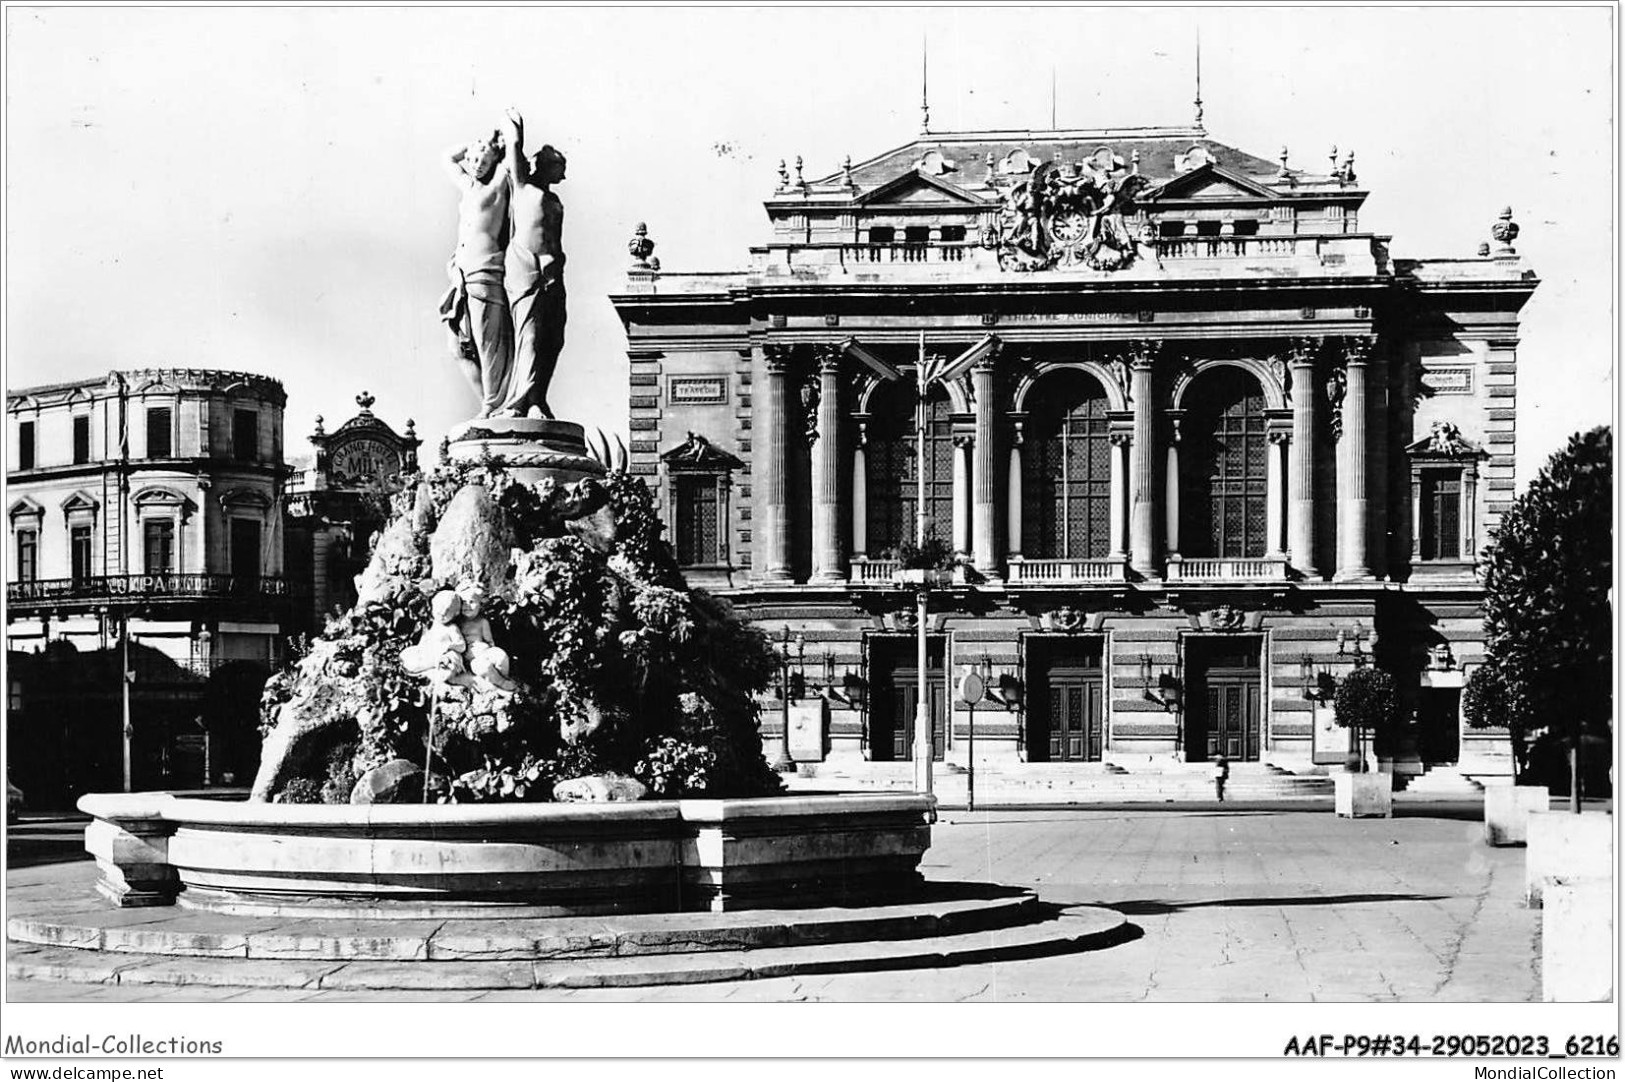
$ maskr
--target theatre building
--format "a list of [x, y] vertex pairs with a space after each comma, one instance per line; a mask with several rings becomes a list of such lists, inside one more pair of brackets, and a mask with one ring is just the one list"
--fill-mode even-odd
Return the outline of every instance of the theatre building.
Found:
[[[909, 757], [920, 686], [927, 688], [938, 757], [964, 764], [970, 718], [953, 685], [967, 666], [987, 672], [993, 697], [975, 713], [977, 767], [998, 771], [1185, 771], [1216, 756], [1295, 773], [1321, 772], [1349, 756], [1349, 734], [1332, 723], [1331, 690], [1355, 665], [1378, 664], [1400, 681], [1403, 730], [1378, 751], [1396, 773], [1472, 778], [1511, 772], [1506, 734], [1463, 729], [1459, 707], [1463, 675], [1483, 658], [1481, 552], [1513, 495], [1518, 314], [1538, 283], [1516, 254], [1512, 214], [1487, 207], [1483, 231], [1440, 258], [1398, 259], [1368, 221], [1352, 154], [1306, 167], [1237, 150], [1194, 128], [936, 133], [816, 179], [782, 166], [765, 239], [739, 271], [661, 270], [640, 227], [624, 292], [612, 298], [629, 339], [632, 468], [654, 487], [690, 581], [719, 591], [787, 648], [793, 710], [764, 709], [764, 739], [777, 750], [783, 717], [794, 716], [795, 756], [883, 776]], [[929, 594], [927, 672], [917, 672], [915, 596], [896, 579], [919, 513], [952, 558], [951, 583]], [[923, 507], [918, 505], [916, 414], [921, 359], [926, 371]]]
[[231, 779], [249, 769], [258, 749], [254, 706], [266, 675], [282, 659], [289, 593], [282, 566], [283, 386], [274, 379], [248, 373], [187, 369], [115, 371], [102, 378], [7, 390], [7, 629], [9, 768], [35, 808], [66, 808], [82, 792], [123, 787], [124, 705], [128, 700], [130, 768], [136, 788], [191, 787]]

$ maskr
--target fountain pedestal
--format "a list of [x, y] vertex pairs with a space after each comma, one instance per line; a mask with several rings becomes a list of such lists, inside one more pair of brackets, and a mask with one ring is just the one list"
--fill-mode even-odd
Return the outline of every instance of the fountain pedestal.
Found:
[[448, 455], [454, 463], [478, 463], [487, 459], [506, 468], [515, 480], [529, 484], [551, 477], [560, 484], [604, 476], [606, 468], [588, 453], [583, 425], [552, 419], [491, 417], [473, 420], [453, 427], [449, 432]]

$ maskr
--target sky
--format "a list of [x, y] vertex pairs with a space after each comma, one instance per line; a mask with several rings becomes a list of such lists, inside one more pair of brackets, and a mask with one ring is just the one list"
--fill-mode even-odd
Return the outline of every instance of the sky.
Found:
[[1273, 161], [1285, 145], [1294, 164], [1321, 171], [1332, 146], [1354, 150], [1360, 182], [1371, 189], [1360, 226], [1389, 235], [1396, 258], [1472, 256], [1506, 204], [1523, 229], [1516, 246], [1543, 281], [1523, 313], [1519, 402], [1519, 486], [1570, 433], [1612, 419], [1615, 12], [1594, 8], [1211, 8], [1181, 8], [231, 9], [9, 8], [6, 13], [6, 382], [12, 388], [145, 366], [210, 367], [268, 373], [286, 384], [288, 455], [303, 455], [317, 413], [332, 427], [355, 412], [354, 395], [370, 389], [379, 414], [399, 427], [411, 416], [429, 447], [475, 406], [450, 358], [436, 311], [454, 238], [456, 196], [437, 163], [445, 148], [489, 131], [507, 105], [522, 110], [531, 143], [552, 142], [567, 154], [568, 339], [551, 397], [559, 416], [625, 433], [627, 372], [624, 335], [606, 296], [622, 288], [633, 227], [645, 220], [666, 270], [735, 270], [768, 232], [761, 202], [773, 192], [778, 160], [802, 156], [812, 177], [910, 141], [919, 131], [923, 43], [933, 130], [1047, 127], [1052, 108], [1062, 128], [1190, 123], [1199, 29], [1206, 124], [1211, 137]]

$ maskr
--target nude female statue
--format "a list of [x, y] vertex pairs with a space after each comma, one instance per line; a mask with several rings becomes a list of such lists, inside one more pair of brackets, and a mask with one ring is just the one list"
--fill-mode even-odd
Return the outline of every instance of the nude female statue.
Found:
[[501, 165], [504, 146], [499, 132], [493, 131], [488, 139], [448, 150], [442, 164], [449, 178], [461, 193], [458, 216], [458, 245], [448, 268], [452, 286], [440, 304], [440, 314], [452, 335], [458, 360], [481, 402], [481, 418], [500, 411], [509, 386], [513, 351], [513, 329], [503, 279], [509, 216], [510, 190], [508, 170]]
[[505, 258], [505, 283], [514, 337], [513, 364], [507, 392], [499, 410], [502, 415], [554, 417], [547, 403], [547, 391], [563, 346], [565, 322], [564, 255], [561, 243], [563, 205], [551, 187], [565, 178], [566, 157], [548, 144], [527, 160], [523, 148], [523, 120], [517, 109], [507, 109], [506, 171], [510, 179], [510, 212], [513, 224]]

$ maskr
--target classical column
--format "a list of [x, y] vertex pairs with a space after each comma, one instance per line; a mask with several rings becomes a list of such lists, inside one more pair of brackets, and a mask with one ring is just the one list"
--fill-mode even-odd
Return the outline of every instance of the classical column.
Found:
[[1320, 339], [1300, 339], [1293, 342], [1288, 354], [1293, 409], [1290, 466], [1288, 480], [1290, 494], [1288, 530], [1291, 566], [1307, 579], [1320, 577], [1315, 565], [1315, 536], [1314, 515], [1315, 421], [1314, 400], [1318, 390], [1314, 379], [1315, 358], [1321, 347]]
[[970, 449], [974, 441], [972, 436], [958, 435], [953, 438], [952, 542], [955, 553], [967, 553], [971, 550], [970, 529], [970, 476], [969, 461]]
[[1174, 437], [1168, 445], [1166, 457], [1165, 496], [1165, 535], [1167, 555], [1171, 558], [1179, 555], [1181, 542], [1180, 529], [1180, 444], [1176, 427]]
[[819, 387], [815, 441], [813, 445], [812, 486], [813, 582], [829, 583], [845, 581], [847, 570], [841, 550], [840, 525], [839, 458], [839, 375], [842, 351], [838, 345], [817, 347]]
[[1290, 439], [1290, 432], [1283, 430], [1273, 430], [1268, 433], [1267, 470], [1266, 540], [1265, 559], [1279, 560], [1284, 558], [1283, 539], [1286, 464], [1285, 457]]
[[1126, 458], [1132, 434], [1125, 432], [1111, 432], [1110, 437], [1110, 489], [1109, 558], [1119, 562], [1126, 558], [1126, 530], [1125, 509], [1127, 504], [1125, 488], [1127, 476]]
[[867, 533], [866, 419], [860, 417], [856, 423], [856, 436], [853, 454], [852, 479], [852, 556], [866, 556], [868, 548]]
[[1153, 414], [1152, 363], [1160, 343], [1139, 342], [1130, 350], [1133, 433], [1130, 451], [1130, 545], [1132, 568], [1144, 578], [1156, 578], [1157, 572], [1153, 550], [1154, 513]]
[[1340, 416], [1334, 420], [1334, 431], [1338, 432], [1337, 467], [1338, 511], [1338, 563], [1335, 581], [1360, 581], [1372, 577], [1366, 561], [1367, 539], [1367, 365], [1372, 343], [1367, 336], [1345, 338], [1342, 359], [1343, 386]]
[[762, 485], [761, 513], [756, 528], [756, 542], [760, 581], [768, 583], [787, 583], [791, 581], [789, 556], [788, 449], [787, 385], [791, 354], [786, 346], [764, 346], [764, 392], [759, 399], [762, 405], [761, 425], [755, 429], [754, 447], [761, 463]]
[[1022, 451], [1024, 422], [1018, 414], [1013, 421], [1013, 437], [1009, 459], [1007, 493], [1007, 543], [1009, 556], [1018, 557], [1022, 554]]
[[972, 536], [975, 568], [990, 579], [998, 577], [999, 562], [996, 550], [996, 503], [994, 429], [994, 365], [991, 357], [974, 365], [972, 379], [975, 402], [975, 434], [971, 481], [973, 505]]

